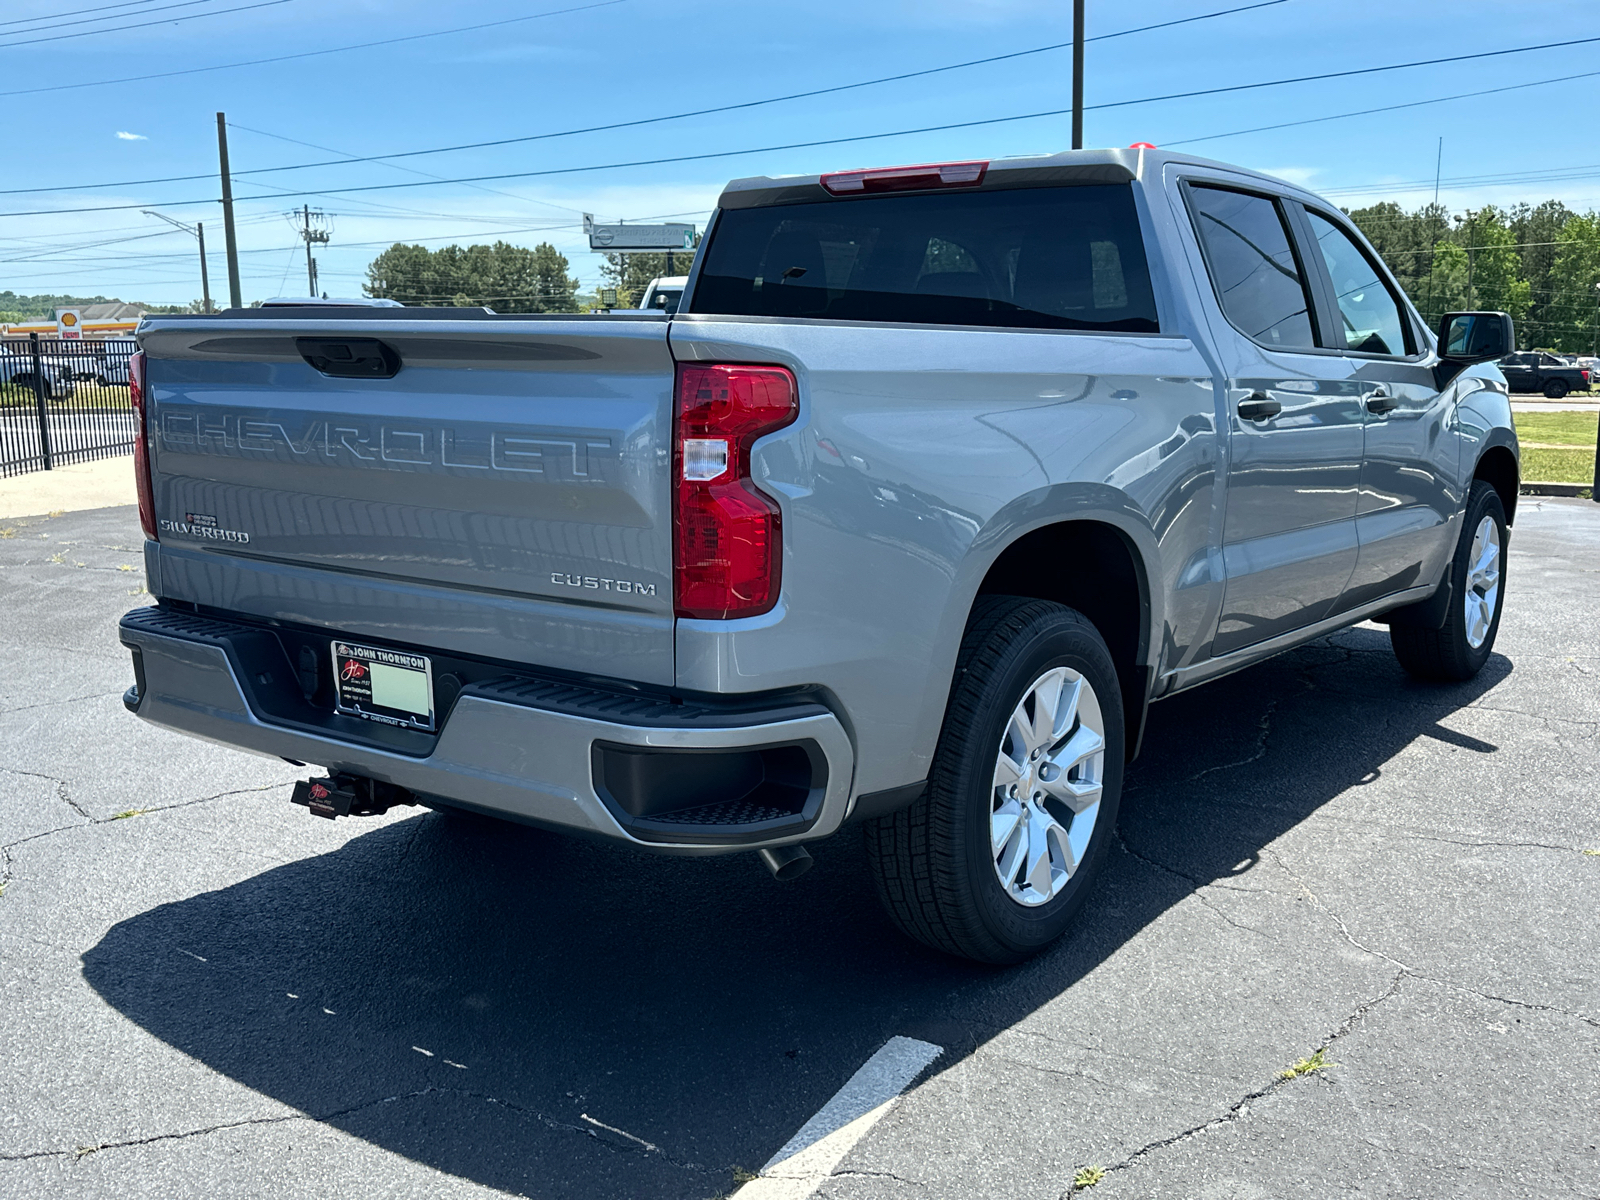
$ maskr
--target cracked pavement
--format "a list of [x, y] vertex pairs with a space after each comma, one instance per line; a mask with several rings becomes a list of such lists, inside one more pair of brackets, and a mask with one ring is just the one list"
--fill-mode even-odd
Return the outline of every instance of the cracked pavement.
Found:
[[[134, 720], [119, 703], [131, 673], [114, 622], [144, 595], [131, 508], [1, 523], [0, 586], [9, 603], [0, 656], [0, 1196], [528, 1196], [712, 1198], [767, 1159], [891, 1035], [944, 1045], [936, 1065], [840, 1164], [818, 1195], [845, 1198], [1067, 1197], [1080, 1167], [1104, 1167], [1094, 1196], [1272, 1200], [1302, 1195], [1600, 1197], [1600, 853], [1600, 598], [1600, 505], [1524, 497], [1510, 545], [1506, 614], [1495, 657], [1472, 685], [1427, 687], [1400, 673], [1381, 629], [1361, 625], [1155, 707], [1101, 882], [1073, 933], [1044, 957], [1007, 972], [942, 959], [900, 940], [879, 914], [854, 832], [817, 846], [818, 866], [796, 885], [775, 885], [751, 857], [678, 861], [415, 809], [328, 823], [288, 804], [295, 768], [167, 734]], [[1282, 1072], [1321, 1048], [1326, 1066], [1290, 1079]]]

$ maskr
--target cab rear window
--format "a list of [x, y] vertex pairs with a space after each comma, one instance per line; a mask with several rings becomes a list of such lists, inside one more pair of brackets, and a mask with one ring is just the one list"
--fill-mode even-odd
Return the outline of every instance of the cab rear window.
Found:
[[1152, 333], [1160, 331], [1131, 187], [1118, 185], [951, 192], [876, 197], [723, 211], [715, 225], [688, 311], [707, 314]]

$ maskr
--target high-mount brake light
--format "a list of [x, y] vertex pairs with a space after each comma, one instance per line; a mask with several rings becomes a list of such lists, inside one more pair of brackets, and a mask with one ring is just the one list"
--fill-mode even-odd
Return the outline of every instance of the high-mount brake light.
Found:
[[146, 361], [143, 351], [136, 351], [129, 359], [128, 370], [130, 405], [135, 418], [134, 466], [140, 523], [147, 539], [159, 540], [154, 508], [150, 453], [150, 435], [147, 414]]
[[844, 195], [953, 187], [969, 187], [981, 184], [989, 165], [988, 159], [959, 162], [892, 167], [831, 173], [821, 176], [821, 185], [832, 194]]
[[675, 485], [674, 579], [675, 610], [678, 617], [720, 619], [759, 615], [771, 609], [778, 598], [781, 580], [781, 517], [777, 502], [754, 486], [751, 475], [751, 446], [758, 438], [794, 422], [798, 412], [796, 381], [789, 369], [775, 366], [682, 364], [678, 367], [673, 462]]
[[1129, 148], [1138, 149], [1157, 149], [1156, 145], [1146, 142], [1137, 142], [1130, 144]]

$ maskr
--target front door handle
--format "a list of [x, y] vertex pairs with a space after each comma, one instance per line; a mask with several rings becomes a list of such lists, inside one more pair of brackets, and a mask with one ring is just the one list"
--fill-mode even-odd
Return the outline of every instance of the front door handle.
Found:
[[1278, 415], [1282, 410], [1282, 403], [1270, 398], [1265, 392], [1257, 391], [1238, 404], [1237, 413], [1243, 419], [1253, 421], [1265, 420]]
[[1389, 396], [1384, 389], [1380, 388], [1369, 395], [1366, 401], [1365, 406], [1368, 412], [1374, 415], [1383, 415], [1399, 407], [1399, 402], [1396, 398]]

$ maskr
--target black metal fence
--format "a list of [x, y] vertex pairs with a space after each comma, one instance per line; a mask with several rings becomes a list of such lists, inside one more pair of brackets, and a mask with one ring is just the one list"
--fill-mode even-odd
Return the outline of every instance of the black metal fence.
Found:
[[129, 360], [136, 347], [132, 338], [73, 340], [34, 335], [0, 338], [0, 478], [133, 452], [136, 425], [128, 396]]

